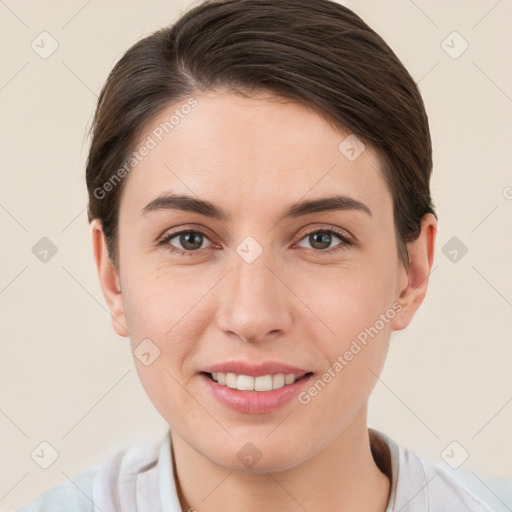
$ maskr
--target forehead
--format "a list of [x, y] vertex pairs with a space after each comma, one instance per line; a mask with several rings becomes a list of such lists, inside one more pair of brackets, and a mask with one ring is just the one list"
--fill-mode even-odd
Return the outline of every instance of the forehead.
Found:
[[334, 193], [345, 194], [372, 206], [377, 212], [391, 209], [391, 198], [382, 175], [378, 156], [370, 146], [364, 146], [349, 130], [334, 129], [313, 110], [289, 100], [269, 95], [248, 98], [229, 93], [212, 92], [193, 96], [194, 101], [185, 99], [162, 110], [144, 129], [135, 150], [146, 145], [149, 149], [127, 176], [121, 203], [121, 215], [138, 216], [146, 204], [165, 191], [189, 195], [225, 205], [227, 210], [250, 216], [272, 213], [272, 205], [278, 205], [281, 212], [283, 203], [295, 202], [303, 198], [312, 199]]

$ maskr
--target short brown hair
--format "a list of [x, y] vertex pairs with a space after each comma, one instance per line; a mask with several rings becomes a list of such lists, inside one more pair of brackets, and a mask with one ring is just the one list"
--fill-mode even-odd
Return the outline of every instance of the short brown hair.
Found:
[[375, 149], [380, 158], [382, 173], [392, 196], [396, 241], [400, 260], [408, 266], [407, 244], [419, 236], [421, 217], [428, 212], [435, 214], [429, 186], [432, 169], [432, 150], [427, 115], [417, 85], [393, 51], [362, 19], [348, 8], [329, 0], [212, 0], [192, 8], [171, 26], [159, 30], [133, 45], [117, 63], [109, 75], [100, 95], [91, 130], [92, 140], [86, 168], [86, 178], [89, 197], [88, 219], [100, 218], [111, 261], [118, 269], [118, 214], [124, 179], [116, 186], [103, 187], [113, 178], [126, 160], [143, 129], [163, 109], [198, 92], [224, 89], [243, 95], [270, 92], [313, 108], [335, 128], [348, 130]]

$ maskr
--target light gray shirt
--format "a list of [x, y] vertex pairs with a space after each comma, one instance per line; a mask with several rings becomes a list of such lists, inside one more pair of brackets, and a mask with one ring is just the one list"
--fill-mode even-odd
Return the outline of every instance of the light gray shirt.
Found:
[[[164, 437], [158, 444], [133, 445], [121, 451], [104, 463], [81, 473], [68, 481], [46, 492], [35, 501], [19, 508], [16, 512], [181, 512], [173, 471], [170, 431]], [[372, 448], [378, 444], [385, 449], [391, 480], [391, 492], [386, 512], [498, 512], [510, 510], [512, 495], [512, 484], [500, 482], [500, 496], [488, 486], [477, 484], [480, 479], [467, 478], [469, 474], [456, 472], [443, 465], [419, 457], [411, 451], [400, 446], [378, 430], [370, 429]]]

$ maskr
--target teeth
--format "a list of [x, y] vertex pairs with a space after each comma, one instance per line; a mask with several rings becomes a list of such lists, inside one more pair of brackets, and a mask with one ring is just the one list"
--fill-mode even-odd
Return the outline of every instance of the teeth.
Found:
[[[283, 374], [277, 374], [273, 376], [273, 378], [272, 385], [273, 389], [278, 389], [284, 386], [285, 384], [285, 375]], [[294, 375], [294, 379], [295, 381], [295, 377]]]
[[295, 380], [295, 375], [292, 374], [288, 374], [284, 376], [284, 383], [285, 385], [292, 384]]
[[268, 391], [280, 388], [293, 383], [304, 375], [286, 374], [281, 373], [272, 375], [267, 375], [255, 377], [244, 375], [239, 375], [232, 373], [215, 372], [211, 374], [214, 381], [221, 385], [224, 385], [233, 389], [237, 389], [243, 391]]
[[230, 388], [235, 389], [237, 388], [237, 376], [233, 373], [227, 373], [226, 376], [225, 381], [225, 385]]

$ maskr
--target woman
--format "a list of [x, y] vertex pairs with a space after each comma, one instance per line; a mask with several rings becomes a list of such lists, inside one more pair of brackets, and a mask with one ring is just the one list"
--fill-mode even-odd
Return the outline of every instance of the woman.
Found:
[[432, 154], [427, 115], [415, 82], [386, 43], [352, 11], [329, 0], [230, 0], [208, 2], [187, 12], [178, 21], [135, 44], [114, 67], [99, 97], [86, 173], [94, 254], [100, 282], [117, 334], [130, 338], [136, 367], [145, 391], [170, 428], [167, 436], [158, 447], [133, 447], [74, 479], [46, 494], [32, 510], [55, 510], [56, 502], [74, 510], [223, 511], [277, 510], [282, 511], [488, 511], [492, 510], [441, 466], [422, 459], [367, 425], [367, 402], [385, 361], [391, 332], [406, 328], [425, 297], [433, 260], [437, 222], [429, 188]]

